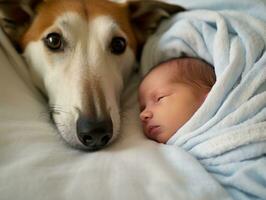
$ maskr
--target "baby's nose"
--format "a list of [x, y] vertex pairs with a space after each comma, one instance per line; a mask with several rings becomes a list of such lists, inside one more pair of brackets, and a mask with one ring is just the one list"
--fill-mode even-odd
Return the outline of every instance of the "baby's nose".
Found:
[[140, 120], [143, 122], [147, 122], [152, 116], [152, 115], [151, 111], [144, 109], [146, 110], [143, 110], [140, 114]]

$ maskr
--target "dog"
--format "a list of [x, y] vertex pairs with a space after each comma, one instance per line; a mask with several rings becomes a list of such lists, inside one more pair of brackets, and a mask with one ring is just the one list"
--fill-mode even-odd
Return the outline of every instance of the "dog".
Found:
[[14, 1], [8, 4], [2, 4], [2, 13], [6, 13], [2, 23], [5, 30], [14, 43], [18, 44], [29, 67], [29, 72], [36, 87], [47, 97], [52, 119], [63, 139], [73, 147], [90, 151], [101, 149], [116, 139], [120, 130], [120, 97], [127, 81], [130, 77], [137, 63], [143, 45], [149, 35], [153, 33], [161, 20], [173, 14], [184, 10], [182, 7], [161, 2], [153, 1], [139, 1], [117, 2], [105, 0], [46, 0], [42, 1], [33, 1], [27, 5]]

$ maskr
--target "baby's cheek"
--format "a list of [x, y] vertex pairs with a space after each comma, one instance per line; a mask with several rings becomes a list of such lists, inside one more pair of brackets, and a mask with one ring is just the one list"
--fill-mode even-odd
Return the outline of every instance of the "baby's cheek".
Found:
[[168, 130], [168, 135], [173, 134], [185, 123], [185, 120], [179, 118], [183, 118], [183, 116], [176, 118], [171, 120], [171, 123], [169, 123]]
[[165, 143], [176, 133], [176, 129], [172, 129], [174, 130], [167, 130], [167, 131], [160, 134], [158, 136], [156, 139], [156, 141], [161, 143]]

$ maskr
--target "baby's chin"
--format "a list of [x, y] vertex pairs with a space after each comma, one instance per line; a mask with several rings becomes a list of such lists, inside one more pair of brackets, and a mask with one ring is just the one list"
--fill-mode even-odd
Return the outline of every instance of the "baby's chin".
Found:
[[170, 138], [172, 135], [171, 136], [167, 136], [170, 134], [165, 133], [161, 132], [163, 133], [159, 133], [155, 135], [150, 135], [146, 133], [145, 135], [150, 139], [156, 141], [156, 142], [165, 144]]
[[159, 143], [162, 143], [164, 144], [171, 138], [163, 135], [161, 136], [160, 134], [157, 139], [156, 137], [156, 141]]

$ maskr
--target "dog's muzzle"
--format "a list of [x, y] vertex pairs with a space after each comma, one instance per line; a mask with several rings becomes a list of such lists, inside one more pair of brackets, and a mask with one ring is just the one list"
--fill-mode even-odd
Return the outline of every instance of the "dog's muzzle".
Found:
[[113, 133], [113, 128], [111, 119], [107, 120], [98, 121], [96, 120], [92, 120], [89, 118], [85, 116], [80, 115], [77, 121], [77, 134], [80, 141], [88, 150], [97, 150], [102, 148], [111, 140]]

